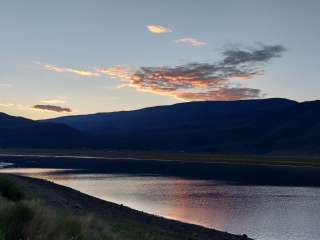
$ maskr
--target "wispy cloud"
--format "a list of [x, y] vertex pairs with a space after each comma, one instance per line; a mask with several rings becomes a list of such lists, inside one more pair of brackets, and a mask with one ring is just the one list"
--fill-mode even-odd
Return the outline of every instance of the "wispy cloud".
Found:
[[61, 67], [55, 65], [49, 64], [41, 64], [42, 67], [46, 70], [59, 73], [67, 73], [84, 77], [98, 77], [99, 75], [99, 73], [93, 71], [81, 70], [71, 68], [67, 68]]
[[53, 105], [34, 105], [32, 108], [32, 109], [37, 110], [44, 111], [48, 111], [60, 113], [67, 112], [69, 113], [73, 111], [69, 108]]
[[41, 103], [50, 104], [64, 104], [65, 102], [65, 100], [61, 99], [45, 99], [40, 101]]
[[265, 63], [272, 59], [272, 58], [281, 57], [283, 52], [286, 51], [285, 47], [281, 45], [267, 45], [259, 44], [259, 48], [255, 49], [247, 50], [243, 50], [238, 48], [232, 49], [227, 49], [223, 52], [224, 60], [224, 64], [233, 65], [250, 64], [248, 63], [254, 64]]
[[189, 38], [181, 38], [179, 39], [178, 39], [174, 42], [181, 44], [187, 44], [192, 46], [197, 47], [203, 46], [207, 44], [206, 42], [198, 40], [199, 39]]
[[159, 25], [148, 25], [146, 26], [149, 31], [149, 32], [157, 34], [166, 33], [172, 32], [172, 30], [170, 28]]
[[[71, 69], [50, 64], [41, 64], [41, 65], [45, 70], [53, 72], [62, 73], [70, 73], [83, 77], [100, 77], [107, 76], [111, 78], [117, 78], [125, 80], [128, 80], [131, 76], [137, 69], [135, 68], [123, 65], [120, 65], [108, 67], [106, 66], [100, 67], [91, 71]], [[49, 100], [51, 99], [47, 100], [42, 100], [43, 103], [63, 103], [64, 100], [58, 99]]]

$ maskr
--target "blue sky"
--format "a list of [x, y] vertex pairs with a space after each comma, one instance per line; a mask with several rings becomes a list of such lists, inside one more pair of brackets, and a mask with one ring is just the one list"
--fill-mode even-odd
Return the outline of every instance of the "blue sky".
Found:
[[[319, 76], [320, 34], [319, 21], [320, 2], [315, 0], [299, 1], [292, 0], [272, 1], [257, 1], [171, 0], [140, 0], [134, 1], [114, 0], [40, 1], [31, 0], [26, 2], [13, 0], [1, 3], [0, 14], [1, 37], [0, 42], [0, 111], [36, 119], [65, 115], [124, 110], [195, 100], [229, 100], [266, 97], [278, 97], [289, 98], [300, 101], [318, 99], [320, 85]], [[199, 73], [199, 68], [209, 63], [211, 71], [226, 62], [228, 49], [233, 54], [245, 53], [252, 58], [241, 63], [252, 69], [248, 72], [242, 65], [232, 66], [245, 72], [244, 77], [228, 73], [221, 82], [217, 77], [217, 72]], [[280, 51], [261, 60], [254, 58], [255, 53], [264, 52], [274, 46], [281, 46]], [[164, 33], [153, 33], [148, 30], [147, 25], [158, 25], [163, 27]], [[195, 80], [188, 84], [190, 71], [196, 71]], [[136, 81], [132, 81], [132, 76], [139, 76]], [[198, 65], [190, 67], [189, 62]], [[152, 78], [158, 73], [159, 79]], [[257, 68], [259, 73], [252, 74]], [[83, 76], [83, 72], [91, 76]], [[226, 71], [225, 65], [222, 71]]]

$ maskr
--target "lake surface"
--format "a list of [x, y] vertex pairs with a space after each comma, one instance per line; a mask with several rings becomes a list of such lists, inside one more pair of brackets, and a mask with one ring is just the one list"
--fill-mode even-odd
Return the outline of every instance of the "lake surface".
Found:
[[241, 185], [230, 182], [212, 179], [204, 180], [165, 176], [151, 175], [96, 173], [61, 172], [61, 170], [49, 169], [19, 168], [21, 169], [8, 169], [2, 170], [49, 180], [62, 185], [67, 186], [96, 197], [109, 201], [125, 205], [138, 210], [186, 222], [193, 223], [237, 234], [245, 233], [251, 237], [262, 240], [320, 240], [320, 188], [312, 187], [300, 187]]

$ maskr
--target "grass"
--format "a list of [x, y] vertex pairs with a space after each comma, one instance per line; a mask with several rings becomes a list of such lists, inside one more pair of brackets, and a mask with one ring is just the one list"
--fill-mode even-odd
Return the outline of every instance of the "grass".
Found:
[[25, 201], [19, 202], [2, 202], [0, 209], [0, 239], [11, 240], [40, 240], [44, 239], [57, 240], [101, 240], [114, 239], [102, 230], [99, 227], [94, 221], [85, 217], [79, 217], [67, 215], [61, 215], [39, 202]]
[[34, 212], [27, 204], [18, 202], [20, 203], [9, 204], [5, 204], [0, 211], [0, 228], [3, 235], [5, 239], [19, 240], [20, 239], [27, 239], [28, 236], [27, 232], [31, 224], [33, 218]]
[[114, 238], [103, 231], [100, 224], [86, 216], [82, 217], [59, 213], [39, 201], [24, 199], [22, 191], [15, 182], [5, 177], [1, 176], [0, 179], [0, 233], [0, 240], [42, 240], [46, 239], [55, 240], [113, 240]]
[[105, 228], [102, 222], [100, 222], [88, 216], [77, 216], [58, 213], [49, 207], [38, 201], [31, 201], [25, 200], [15, 201], [11, 201], [7, 199], [3, 199], [0, 203], [0, 240], [42, 240], [46, 239], [55, 240], [120, 240], [124, 239], [141, 240], [149, 240], [156, 239], [163, 240], [180, 239], [179, 236], [174, 236], [164, 230], [164, 231], [160, 233], [155, 229], [155, 233], [152, 233], [152, 229], [148, 229], [149, 231], [139, 225], [124, 221], [120, 223], [115, 223], [110, 225], [110, 228]]
[[22, 192], [13, 181], [10, 181], [9, 179], [2, 176], [0, 176], [0, 194], [4, 197], [10, 200], [14, 201], [18, 201], [22, 199], [23, 198], [23, 194]]

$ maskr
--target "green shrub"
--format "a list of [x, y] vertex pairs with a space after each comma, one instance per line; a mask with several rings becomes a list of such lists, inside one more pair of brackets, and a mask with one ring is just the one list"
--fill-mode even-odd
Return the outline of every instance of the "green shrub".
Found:
[[81, 222], [76, 219], [72, 217], [65, 217], [62, 222], [63, 229], [65, 234], [68, 238], [78, 240], [78, 239], [82, 239], [81, 234], [82, 236], [82, 226]]
[[44, 240], [48, 239], [53, 240], [111, 240], [120, 239], [117, 237], [112, 237], [116, 234], [111, 233], [109, 228], [99, 220], [86, 215], [82, 216], [77, 216], [71, 215], [64, 211], [60, 212], [46, 205], [42, 202], [34, 200], [30, 200], [14, 202], [0, 197], [0, 240]]
[[0, 177], [0, 194], [4, 197], [12, 201], [18, 201], [22, 200], [23, 196], [23, 194], [16, 184], [16, 183], [4, 177]]
[[0, 222], [0, 230], [3, 234], [5, 238], [5, 239], [16, 240], [20, 240], [27, 239], [27, 232], [31, 222], [34, 214], [33, 213], [32, 209], [27, 205], [19, 202], [10, 206], [9, 206], [1, 211]]

